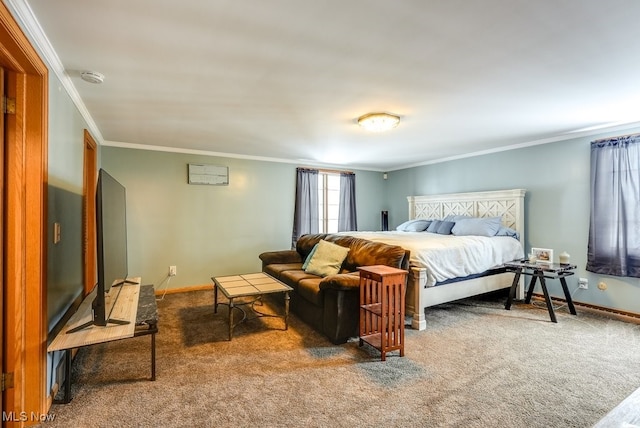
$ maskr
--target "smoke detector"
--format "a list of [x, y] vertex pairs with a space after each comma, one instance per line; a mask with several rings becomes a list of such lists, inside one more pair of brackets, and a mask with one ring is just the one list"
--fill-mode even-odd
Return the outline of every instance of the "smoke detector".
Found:
[[99, 84], [103, 83], [104, 79], [104, 75], [98, 72], [92, 71], [84, 71], [82, 72], [81, 73], [81, 77], [84, 81], [95, 84]]

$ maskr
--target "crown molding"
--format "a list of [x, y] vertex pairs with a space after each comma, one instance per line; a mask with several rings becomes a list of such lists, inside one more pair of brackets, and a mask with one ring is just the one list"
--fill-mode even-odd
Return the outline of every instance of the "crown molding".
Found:
[[462, 159], [480, 156], [534, 146], [577, 139], [587, 137], [601, 136], [617, 132], [640, 128], [640, 122], [635, 121], [626, 123], [616, 123], [611, 125], [588, 128], [581, 130], [570, 131], [566, 133], [542, 139], [485, 150], [466, 153], [466, 154], [454, 156], [399, 166], [387, 171], [394, 171], [447, 162]]
[[[180, 148], [164, 146], [131, 143], [105, 140], [102, 145], [106, 147], [111, 147], [140, 150], [197, 155], [247, 160], [280, 163], [299, 165], [303, 164], [307, 166], [322, 168], [345, 169], [347, 165], [322, 163], [307, 159], [290, 159], [228, 153], [194, 149]], [[360, 167], [356, 165], [348, 165], [349, 169], [355, 169], [364, 171], [383, 172], [383, 170], [366, 167]]]
[[83, 118], [86, 122], [87, 126], [93, 137], [99, 144], [103, 144], [104, 140], [100, 131], [81, 98], [58, 56], [39, 23], [32, 9], [25, 0], [3, 0], [5, 4], [9, 9], [11, 13], [41, 56], [51, 72], [53, 72], [59, 80]]

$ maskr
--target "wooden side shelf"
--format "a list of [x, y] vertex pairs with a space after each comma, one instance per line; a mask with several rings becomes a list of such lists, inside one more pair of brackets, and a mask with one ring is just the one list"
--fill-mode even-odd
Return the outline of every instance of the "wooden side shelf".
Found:
[[400, 357], [404, 356], [404, 328], [405, 306], [405, 288], [407, 277], [407, 271], [383, 265], [360, 267], [360, 302], [359, 343], [361, 347], [365, 342], [377, 349], [381, 352], [381, 360], [385, 361], [387, 351], [400, 350]]
[[92, 319], [92, 309], [91, 304], [97, 290], [93, 290], [83, 301], [76, 312], [49, 345], [47, 349], [48, 352], [65, 351], [65, 368], [64, 395], [61, 400], [53, 400], [57, 404], [70, 403], [71, 396], [72, 351], [77, 348], [151, 334], [151, 380], [156, 381], [156, 353], [155, 336], [158, 331], [157, 323], [158, 321], [157, 308], [153, 285], [141, 285], [141, 278], [127, 278], [135, 282], [130, 285], [124, 285], [110, 288], [107, 297], [107, 308], [113, 307], [111, 314], [113, 318], [130, 321], [126, 325], [112, 324], [105, 326], [90, 325], [83, 329], [67, 334], [68, 331]]

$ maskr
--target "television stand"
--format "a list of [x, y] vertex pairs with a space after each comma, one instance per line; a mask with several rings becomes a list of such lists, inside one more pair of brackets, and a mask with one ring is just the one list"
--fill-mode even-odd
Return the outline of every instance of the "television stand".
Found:
[[103, 324], [101, 320], [96, 321], [96, 298], [97, 288], [86, 297], [92, 296], [91, 311], [92, 317], [87, 321], [66, 331], [67, 334], [74, 333], [94, 325], [99, 326], [106, 326], [109, 324], [125, 325], [130, 324], [130, 320], [124, 320], [112, 318], [112, 312], [121, 293], [122, 288], [113, 289], [124, 284], [140, 285], [139, 278], [137, 281], [134, 277], [133, 279], [125, 280], [113, 284], [105, 297], [104, 304], [109, 308], [103, 308], [103, 312], [107, 311], [106, 319]]
[[124, 325], [130, 324], [130, 322], [126, 320], [112, 319], [110, 318], [104, 326], [101, 326], [97, 324], [96, 325], [94, 321], [88, 321], [78, 326], [73, 328], [66, 331], [66, 334], [69, 334], [74, 333], [94, 325], [102, 327], [104, 327], [109, 324]]
[[111, 285], [111, 287], [118, 287], [122, 285], [126, 285], [129, 284], [133, 285], [140, 284], [134, 280], [128, 279], [124, 280], [115, 284]]
[[[153, 286], [149, 285], [139, 286], [141, 278], [134, 278], [138, 281], [132, 286], [114, 290], [110, 290], [108, 294], [121, 292], [111, 311], [115, 319], [109, 319], [109, 325], [105, 326], [94, 325], [92, 321], [92, 302], [95, 295], [95, 291], [87, 295], [76, 312], [48, 346], [47, 352], [65, 351], [65, 373], [64, 398], [60, 400], [54, 400], [55, 403], [68, 403], [71, 399], [71, 375], [72, 351], [77, 348], [145, 335], [151, 335], [151, 381], [155, 380], [156, 375], [155, 358], [155, 335], [158, 331], [157, 324], [157, 308]], [[76, 329], [87, 324], [91, 319], [91, 324], [72, 334], [65, 334], [70, 330]]]

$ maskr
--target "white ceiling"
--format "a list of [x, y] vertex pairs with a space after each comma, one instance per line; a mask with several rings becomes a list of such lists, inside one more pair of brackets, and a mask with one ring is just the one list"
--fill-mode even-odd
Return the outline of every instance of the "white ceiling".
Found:
[[[61, 64], [63, 78], [73, 85], [103, 144], [159, 147], [169, 150], [204, 151], [223, 155], [290, 161], [301, 164], [325, 164], [384, 171], [509, 147], [555, 141], [590, 133], [584, 129], [640, 122], [640, 0], [397, 0], [313, 0], [134, 0], [83, 1], [75, 0], [3, 0], [24, 15], [34, 12], [31, 27], [41, 26], [44, 37], [34, 27], [31, 35], [51, 44]], [[400, 126], [386, 133], [368, 134], [354, 122], [359, 115], [383, 110], [401, 116]], [[80, 80], [82, 70], [98, 71], [107, 77], [101, 86]]]

